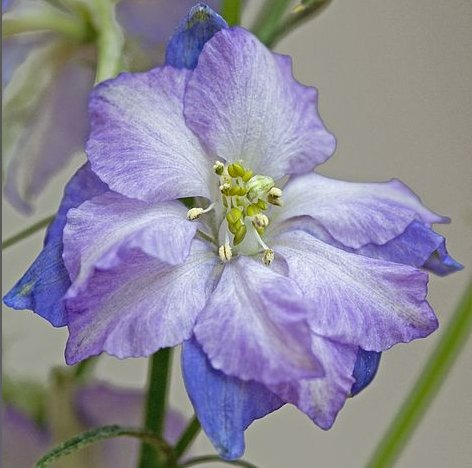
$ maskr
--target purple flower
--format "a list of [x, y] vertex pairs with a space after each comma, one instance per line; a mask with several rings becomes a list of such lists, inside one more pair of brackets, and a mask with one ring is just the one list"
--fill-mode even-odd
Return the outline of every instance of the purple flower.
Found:
[[[77, 422], [83, 430], [105, 425], [116, 424], [128, 427], [137, 427], [141, 424], [144, 399], [141, 392], [134, 390], [118, 388], [107, 384], [96, 382], [78, 389], [75, 395], [73, 413]], [[2, 443], [3, 447], [2, 462], [4, 467], [29, 468], [34, 465], [37, 460], [56, 445], [63, 441], [63, 434], [56, 432], [61, 428], [53, 427], [47, 420], [45, 424], [39, 424], [23, 411], [13, 405], [6, 405], [2, 411]], [[128, 468], [135, 465], [139, 455], [139, 441], [127, 438], [113, 439], [100, 444], [86, 455], [85, 466], [99, 466], [105, 468]], [[185, 425], [183, 417], [178, 413], [172, 410], [167, 413], [165, 425], [165, 439], [172, 444], [176, 442]]]
[[[5, 196], [15, 209], [27, 214], [32, 212], [34, 201], [53, 177], [68, 165], [74, 157], [81, 154], [88, 132], [87, 99], [93, 85], [94, 73], [90, 64], [95, 61], [95, 51], [90, 43], [77, 43], [62, 39], [52, 34], [41, 32], [15, 35], [6, 39], [3, 43], [2, 85], [4, 89], [3, 125], [4, 131], [3, 156], [5, 175]], [[128, 44], [125, 49], [127, 66], [133, 69], [147, 69], [164, 61], [164, 45], [175, 27], [176, 22], [195, 2], [191, 0], [181, 0], [173, 2], [150, 0], [122, 0], [118, 6], [117, 16], [128, 35]], [[32, 16], [41, 15], [45, 6], [28, 0], [18, 0], [10, 3], [3, 2], [2, 8], [7, 19], [26, 14]], [[213, 1], [215, 8], [219, 2]]]
[[[193, 22], [212, 23], [204, 47], [194, 48], [199, 59], [180, 64], [180, 53], [167, 53], [167, 66], [138, 74], [123, 74], [96, 87], [90, 99], [91, 132], [87, 147], [89, 163], [69, 182], [58, 217], [48, 233], [44, 249], [55, 252], [40, 257], [4, 300], [14, 308], [29, 307], [56, 325], [69, 326], [66, 359], [69, 365], [104, 351], [120, 358], [149, 355], [158, 349], [183, 344], [182, 365], [185, 384], [201, 424], [222, 457], [233, 460], [244, 452], [243, 431], [255, 420], [289, 402], [297, 406], [324, 430], [329, 428], [348, 397], [359, 392], [373, 379], [381, 352], [398, 343], [428, 336], [438, 326], [436, 317], [426, 301], [427, 269], [442, 275], [462, 268], [446, 252], [443, 238], [431, 230], [431, 224], [449, 221], [424, 207], [416, 195], [397, 179], [383, 183], [354, 183], [328, 179], [312, 171], [334, 153], [335, 141], [317, 114], [317, 91], [299, 84], [292, 75], [290, 58], [269, 52], [251, 33], [239, 28], [224, 28], [218, 16], [198, 5], [184, 21], [171, 43], [178, 43]], [[190, 209], [178, 200], [191, 197], [193, 205]]]

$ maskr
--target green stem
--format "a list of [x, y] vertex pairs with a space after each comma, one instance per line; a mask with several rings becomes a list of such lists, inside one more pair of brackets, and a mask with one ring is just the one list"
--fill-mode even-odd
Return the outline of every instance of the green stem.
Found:
[[189, 446], [194, 440], [197, 436], [201, 428], [200, 424], [195, 415], [190, 421], [177, 442], [174, 448], [174, 453], [177, 460], [183, 455]]
[[24, 239], [34, 234], [44, 228], [48, 226], [54, 219], [56, 215], [51, 215], [41, 220], [16, 234], [2, 242], [2, 250], [5, 250], [11, 246]]
[[238, 460], [230, 461], [224, 460], [217, 456], [213, 455], [206, 456], [202, 456], [193, 458], [178, 466], [182, 468], [213, 462], [217, 462], [230, 465], [237, 466], [245, 468], [258, 468], [253, 464], [243, 460]]
[[461, 301], [454, 313], [437, 346], [424, 368], [413, 389], [400, 409], [375, 451], [367, 466], [369, 468], [385, 468], [393, 466], [436, 395], [458, 356], [468, 337], [472, 328], [472, 284], [470, 282]]
[[67, 15], [60, 13], [49, 11], [45, 13], [36, 13], [33, 15], [27, 15], [12, 17], [7, 17], [2, 20], [2, 37], [6, 38], [18, 34], [30, 32], [49, 31], [55, 32], [68, 38], [75, 41], [85, 41], [89, 38], [90, 32], [85, 24]]
[[223, 0], [221, 7], [221, 13], [224, 18], [227, 22], [229, 26], [239, 25], [241, 22], [241, 12], [242, 4], [241, 0]]
[[261, 10], [252, 29], [254, 33], [262, 42], [267, 43], [267, 38], [271, 37], [274, 29], [276, 29], [290, 4], [291, 0], [267, 0]]
[[121, 57], [124, 39], [121, 29], [115, 17], [115, 4], [109, 0], [95, 0], [95, 10], [94, 21], [97, 34], [96, 42], [98, 59], [96, 75], [96, 83], [100, 82], [113, 77], [117, 75], [121, 69]]
[[[151, 431], [161, 437], [164, 427], [167, 399], [168, 383], [170, 372], [172, 351], [171, 348], [164, 348], [155, 353], [150, 359], [150, 366], [149, 370], [147, 398], [145, 406], [145, 419], [144, 423], [145, 429]], [[139, 468], [159, 468], [163, 466], [153, 447], [148, 444], [144, 443], [141, 446], [140, 460], [138, 464]]]
[[298, 5], [285, 20], [280, 23], [267, 34], [264, 39], [264, 43], [269, 47], [273, 47], [276, 43], [294, 29], [298, 27], [305, 22], [312, 19], [323, 11], [330, 4], [332, 0], [306, 0]]

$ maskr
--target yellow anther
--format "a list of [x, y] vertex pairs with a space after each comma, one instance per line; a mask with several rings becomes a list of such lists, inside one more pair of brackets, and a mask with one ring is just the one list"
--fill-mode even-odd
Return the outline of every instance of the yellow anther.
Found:
[[247, 232], [247, 229], [245, 225], [244, 224], [240, 224], [236, 232], [234, 234], [233, 244], [236, 245], [237, 245], [242, 242]]
[[234, 178], [239, 177], [243, 177], [245, 173], [245, 171], [244, 167], [237, 163], [233, 163], [228, 166], [228, 172], [230, 176]]
[[263, 258], [262, 256], [263, 263], [267, 266], [271, 266], [270, 265], [273, 261], [275, 256], [274, 251], [271, 249], [266, 249], [263, 254]]
[[269, 220], [267, 216], [263, 214], [256, 214], [253, 219], [253, 223], [256, 228], [266, 228], [269, 224]]
[[202, 208], [191, 208], [187, 213], [187, 219], [192, 221], [197, 219], [204, 213], [204, 209]]
[[242, 177], [242, 179], [244, 182], [248, 182], [253, 176], [253, 171], [249, 169], [248, 171], [247, 169]]
[[239, 195], [239, 191], [240, 187], [236, 186], [231, 186], [231, 187], [228, 191], [228, 195], [232, 196]]
[[225, 263], [230, 261], [232, 257], [232, 250], [229, 244], [230, 243], [224, 243], [226, 244], [220, 246], [218, 251], [221, 261]]
[[256, 204], [262, 211], [267, 210], [268, 206], [268, 205], [264, 200], [260, 199], [259, 199]]
[[254, 216], [259, 213], [260, 213], [260, 209], [256, 204], [252, 204], [248, 206], [246, 210], [247, 216], [251, 216], [250, 217]]
[[216, 161], [214, 165], [213, 164], [213, 169], [216, 175], [222, 175], [224, 171], [224, 164], [220, 161]]
[[232, 208], [226, 215], [226, 218], [229, 224], [234, 224], [239, 221], [242, 216], [242, 212], [240, 209], [236, 208]]

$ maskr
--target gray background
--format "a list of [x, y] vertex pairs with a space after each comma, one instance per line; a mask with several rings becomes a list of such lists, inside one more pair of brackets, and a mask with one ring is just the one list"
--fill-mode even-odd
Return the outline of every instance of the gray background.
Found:
[[[449, 250], [461, 262], [470, 266], [472, 258], [472, 6], [471, 0], [347, 1], [338, 0], [319, 18], [291, 35], [276, 50], [293, 56], [296, 76], [302, 83], [316, 85], [320, 92], [320, 109], [322, 117], [338, 138], [338, 148], [334, 158], [320, 169], [322, 173], [333, 177], [361, 181], [377, 181], [398, 177], [412, 187], [429, 207], [452, 218], [452, 225], [437, 227], [440, 233], [447, 235]], [[441, 330], [428, 339], [408, 345], [400, 345], [385, 354], [375, 383], [355, 399], [348, 402], [331, 431], [323, 432], [292, 407], [288, 406], [254, 424], [246, 433], [247, 447], [246, 458], [264, 468], [361, 467], [411, 387], [427, 357], [441, 336]], [[469, 466], [472, 458], [472, 350], [469, 343], [448, 377], [439, 395], [398, 463], [399, 467], [459, 468]], [[6, 310], [3, 316], [4, 370], [16, 376], [33, 376], [44, 381], [51, 366], [62, 364], [66, 330], [54, 328], [30, 313]], [[470, 275], [470, 268], [449, 278], [431, 277], [429, 298], [440, 319], [443, 330]], [[105, 356], [97, 367], [99, 377], [129, 386], [142, 386], [145, 379], [145, 359], [120, 361]], [[4, 290], [8, 289], [23, 272], [40, 249], [42, 236], [38, 235], [12, 248], [4, 256]], [[64, 183], [74, 170], [78, 160], [41, 197], [35, 220], [55, 210]], [[189, 415], [191, 410], [180, 380], [176, 358], [171, 401]], [[8, 236], [33, 220], [22, 218], [4, 205], [4, 236]], [[196, 443], [196, 453], [211, 453], [212, 449], [203, 435]]]

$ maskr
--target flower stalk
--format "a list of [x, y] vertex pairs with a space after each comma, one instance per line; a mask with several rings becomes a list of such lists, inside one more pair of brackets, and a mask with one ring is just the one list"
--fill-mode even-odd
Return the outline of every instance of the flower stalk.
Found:
[[223, 0], [221, 8], [221, 13], [227, 22], [229, 26], [233, 26], [241, 24], [241, 16], [242, 4], [241, 0]]
[[463, 296], [439, 342], [408, 397], [377, 447], [366, 468], [385, 468], [392, 467], [401, 454], [407, 443], [440, 389], [448, 374], [466, 342], [472, 329], [472, 282], [469, 283]]
[[[171, 365], [172, 350], [169, 348], [164, 348], [155, 353], [149, 360], [149, 372], [147, 397], [145, 405], [145, 418], [144, 425], [145, 429], [154, 433], [158, 436], [162, 436], [164, 427], [167, 398]], [[161, 461], [158, 456], [154, 447], [143, 441], [138, 466], [140, 468], [160, 468], [165, 466]]]
[[187, 449], [197, 436], [201, 428], [200, 424], [195, 415], [190, 421], [177, 442], [174, 448], [174, 453], [177, 460], [183, 456]]

